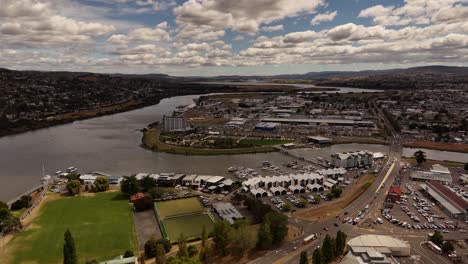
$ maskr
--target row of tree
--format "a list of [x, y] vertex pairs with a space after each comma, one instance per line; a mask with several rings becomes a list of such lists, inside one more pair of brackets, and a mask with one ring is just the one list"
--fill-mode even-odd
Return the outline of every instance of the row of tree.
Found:
[[[338, 257], [345, 253], [346, 243], [346, 239], [347, 237], [345, 233], [339, 230], [337, 233], [335, 239], [327, 234], [325, 238], [321, 247], [317, 247], [314, 251], [312, 257], [312, 264], [327, 264], [333, 262]], [[303, 251], [300, 258], [300, 264], [308, 264], [309, 262], [307, 252]]]
[[444, 241], [443, 235], [438, 231], [435, 231], [433, 235], [429, 238], [432, 242], [440, 247], [444, 253], [450, 253], [454, 251], [454, 246], [452, 242], [448, 241]]
[[286, 236], [288, 232], [288, 228], [287, 226], [288, 220], [286, 216], [272, 209], [269, 205], [265, 204], [260, 200], [254, 199], [243, 195], [244, 204], [247, 208], [253, 215], [255, 220], [260, 224], [260, 228], [258, 232], [258, 240], [257, 244], [258, 248], [263, 249], [267, 249], [282, 242]]
[[22, 227], [21, 223], [18, 218], [13, 215], [7, 204], [1, 201], [0, 202], [0, 233], [6, 234], [7, 233], [14, 231], [20, 230]]
[[129, 196], [133, 195], [139, 192], [146, 192], [150, 194], [154, 198], [152, 199], [157, 199], [162, 198], [165, 192], [163, 188], [158, 187], [158, 182], [153, 178], [148, 176], [144, 177], [139, 181], [134, 175], [132, 176], [124, 176], [120, 184], [121, 188], [121, 191]]

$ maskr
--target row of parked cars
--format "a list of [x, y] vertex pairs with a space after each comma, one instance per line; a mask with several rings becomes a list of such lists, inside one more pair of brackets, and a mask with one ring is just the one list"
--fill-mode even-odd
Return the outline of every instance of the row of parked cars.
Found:
[[203, 196], [200, 195], [199, 198], [200, 202], [206, 207], [209, 207], [211, 204], [207, 198]]
[[275, 197], [271, 198], [272, 203], [279, 209], [282, 209], [285, 204], [285, 202], [279, 197]]
[[290, 202], [296, 207], [300, 208], [304, 207], [304, 206], [298, 198], [294, 196], [289, 196], [285, 198]]

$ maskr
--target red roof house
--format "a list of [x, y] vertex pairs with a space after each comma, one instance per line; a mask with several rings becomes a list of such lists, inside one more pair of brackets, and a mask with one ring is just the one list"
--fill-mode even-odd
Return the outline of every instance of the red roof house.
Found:
[[136, 194], [131, 196], [130, 198], [130, 202], [132, 203], [137, 200], [141, 199], [143, 196], [144, 198], [144, 194], [140, 192], [136, 193]]

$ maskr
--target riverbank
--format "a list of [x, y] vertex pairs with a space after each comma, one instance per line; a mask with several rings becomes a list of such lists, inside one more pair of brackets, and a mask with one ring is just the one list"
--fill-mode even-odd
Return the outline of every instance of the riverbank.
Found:
[[416, 142], [406, 143], [403, 145], [404, 147], [415, 148], [422, 148], [436, 150], [444, 151], [457, 152], [464, 153], [468, 153], [468, 145], [466, 144], [456, 144], [446, 143], [422, 141], [420, 142]]
[[243, 154], [262, 153], [278, 151], [277, 149], [272, 146], [253, 147], [247, 148], [218, 149], [203, 149], [180, 146], [173, 145], [165, 143], [160, 140], [160, 133], [158, 129], [152, 128], [143, 131], [142, 144], [143, 147], [153, 151], [167, 152], [167, 153], [187, 155], [232, 155]]

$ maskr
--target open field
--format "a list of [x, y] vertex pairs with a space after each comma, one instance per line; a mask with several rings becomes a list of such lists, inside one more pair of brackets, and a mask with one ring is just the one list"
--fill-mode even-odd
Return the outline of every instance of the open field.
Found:
[[344, 191], [342, 196], [340, 198], [327, 202], [323, 202], [317, 207], [313, 207], [301, 210], [293, 214], [298, 218], [314, 221], [321, 219], [321, 220], [329, 218], [334, 217], [340, 213], [343, 209], [356, 199], [370, 187], [375, 180], [375, 175], [364, 175], [357, 180], [350, 189]]
[[404, 144], [404, 147], [417, 148], [423, 148], [436, 150], [447, 151], [457, 152], [468, 153], [468, 145], [466, 144], [453, 144], [447, 143], [433, 142], [429, 142], [423, 141], [425, 142], [416, 142], [408, 143]]
[[181, 233], [187, 238], [195, 238], [201, 236], [203, 226], [205, 226], [208, 235], [214, 228], [214, 224], [211, 218], [207, 214], [203, 214], [199, 213], [190, 215], [180, 216], [169, 218], [164, 219], [163, 222], [166, 228], [168, 237], [172, 242], [176, 242]]
[[52, 199], [40, 207], [37, 215], [23, 232], [19, 233], [8, 243], [2, 263], [62, 263], [63, 237], [66, 229], [70, 229], [75, 241], [79, 263], [83, 263], [88, 260], [95, 259], [100, 261], [114, 258], [128, 249], [136, 250], [136, 239], [131, 206], [127, 203], [127, 199], [118, 192], [110, 192], [87, 196], [63, 197]]
[[171, 216], [183, 214], [188, 214], [192, 213], [203, 212], [205, 209], [198, 199], [195, 197], [191, 197], [193, 198], [173, 200], [168, 201], [156, 202], [155, 205], [158, 208], [160, 216], [164, 219]]
[[271, 152], [278, 150], [271, 146], [257, 147], [243, 148], [221, 149], [208, 149], [194, 148], [181, 146], [171, 145], [160, 141], [159, 131], [156, 129], [149, 129], [143, 133], [142, 143], [143, 147], [147, 148], [151, 150], [171, 153], [175, 154], [192, 155], [233, 155], [237, 154], [258, 153]]

